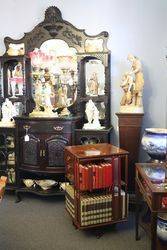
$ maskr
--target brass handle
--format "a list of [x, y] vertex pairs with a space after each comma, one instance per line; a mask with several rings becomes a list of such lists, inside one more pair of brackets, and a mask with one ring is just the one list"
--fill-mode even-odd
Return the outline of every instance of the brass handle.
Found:
[[26, 130], [28, 130], [32, 127], [29, 125], [23, 125], [23, 128]]
[[40, 157], [44, 156], [43, 155], [43, 150], [40, 150]]
[[54, 125], [53, 129], [57, 131], [62, 131], [64, 127], [60, 126], [56, 126], [56, 128]]

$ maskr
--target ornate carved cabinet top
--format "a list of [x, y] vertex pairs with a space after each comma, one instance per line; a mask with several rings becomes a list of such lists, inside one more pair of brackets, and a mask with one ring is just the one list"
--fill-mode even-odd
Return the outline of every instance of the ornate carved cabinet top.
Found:
[[[107, 46], [108, 32], [104, 31], [97, 35], [93, 36], [87, 35], [84, 29], [79, 29], [74, 26], [70, 23], [62, 18], [62, 14], [60, 10], [54, 6], [50, 6], [52, 7], [47, 8], [45, 12], [45, 16], [44, 21], [38, 24], [31, 32], [25, 33], [23, 37], [19, 40], [15, 40], [7, 36], [4, 40], [6, 46], [6, 50], [5, 54], [12, 55], [17, 55], [16, 51], [22, 54], [26, 54], [31, 51], [35, 48], [40, 48], [41, 44], [47, 40], [55, 38], [64, 40], [71, 47], [75, 47], [78, 53], [97, 53], [95, 52], [105, 53], [109, 52]], [[15, 48], [18, 48], [14, 52]]]

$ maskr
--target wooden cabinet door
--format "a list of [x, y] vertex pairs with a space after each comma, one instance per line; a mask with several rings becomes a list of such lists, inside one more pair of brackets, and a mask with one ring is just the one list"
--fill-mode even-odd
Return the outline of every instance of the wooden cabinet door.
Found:
[[39, 167], [40, 163], [40, 139], [34, 135], [30, 134], [29, 135], [29, 140], [27, 141], [25, 141], [25, 136], [21, 137], [20, 147], [21, 155], [21, 164], [24, 166]]
[[47, 163], [47, 167], [51, 168], [54, 167], [63, 167], [64, 165], [64, 148], [69, 144], [69, 140], [62, 135], [53, 135], [45, 140], [46, 156]]

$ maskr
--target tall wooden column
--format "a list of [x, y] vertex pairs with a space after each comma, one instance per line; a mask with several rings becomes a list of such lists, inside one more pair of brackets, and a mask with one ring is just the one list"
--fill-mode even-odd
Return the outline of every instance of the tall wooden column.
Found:
[[142, 113], [115, 113], [118, 117], [119, 135], [119, 143], [120, 148], [127, 150], [129, 153], [129, 157], [128, 176], [128, 190], [130, 193], [134, 193], [135, 189], [135, 163], [138, 162], [139, 153], [139, 149], [141, 141], [140, 133], [141, 131], [142, 119], [144, 114]]

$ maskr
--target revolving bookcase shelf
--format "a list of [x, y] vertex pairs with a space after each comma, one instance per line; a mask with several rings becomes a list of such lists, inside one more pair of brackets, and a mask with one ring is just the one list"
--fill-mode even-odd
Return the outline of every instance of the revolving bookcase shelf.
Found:
[[86, 145], [76, 146], [69, 146], [65, 148], [66, 177], [70, 184], [66, 186], [66, 208], [72, 218], [74, 225], [78, 228], [82, 229], [90, 227], [95, 227], [125, 221], [127, 220], [128, 213], [127, 176], [128, 152], [109, 144], [105, 143], [103, 144]]

